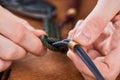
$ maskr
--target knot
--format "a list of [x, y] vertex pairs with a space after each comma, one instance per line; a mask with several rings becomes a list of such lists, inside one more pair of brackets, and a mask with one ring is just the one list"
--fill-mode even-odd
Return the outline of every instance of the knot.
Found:
[[59, 46], [55, 46], [52, 44], [59, 41], [59, 40], [55, 38], [47, 37], [49, 36], [43, 35], [45, 36], [40, 36], [40, 39], [44, 46], [53, 51], [62, 52], [60, 53], [65, 53], [69, 50], [68, 49], [67, 47], [63, 45]]

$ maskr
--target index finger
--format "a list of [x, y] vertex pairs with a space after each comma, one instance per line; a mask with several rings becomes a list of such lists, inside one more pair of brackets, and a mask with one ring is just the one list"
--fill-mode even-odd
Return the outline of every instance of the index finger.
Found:
[[44, 48], [39, 38], [36, 36], [30, 31], [26, 28], [25, 29], [24, 25], [18, 22], [16, 22], [10, 18], [9, 18], [6, 20], [3, 19], [1, 22], [0, 30], [1, 34], [8, 38], [15, 43], [19, 45], [28, 51], [33, 53], [37, 55], [40, 55], [46, 53], [44, 51], [46, 50], [43, 51]]
[[117, 2], [114, 0], [98, 0], [98, 2], [94, 9], [92, 11], [83, 22], [79, 27], [78, 25], [78, 28], [75, 33], [74, 38], [74, 40], [82, 45], [86, 46], [92, 44], [99, 36], [103, 31], [105, 27], [108, 23], [115, 15], [120, 10], [119, 6], [120, 2], [120, 0]]

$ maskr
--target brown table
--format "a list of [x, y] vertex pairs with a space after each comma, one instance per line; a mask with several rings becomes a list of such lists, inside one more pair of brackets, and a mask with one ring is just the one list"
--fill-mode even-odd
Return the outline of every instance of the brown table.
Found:
[[[62, 54], [50, 51], [51, 50], [48, 50], [47, 55], [39, 57], [34, 56], [30, 54], [28, 54], [25, 58], [14, 62], [12, 66], [12, 70], [11, 74], [9, 78], [9, 80], [84, 80], [71, 61], [65, 54]], [[57, 10], [57, 15], [55, 19], [56, 21], [60, 22], [64, 19], [66, 12], [69, 7], [69, 4], [70, 0], [49, 0], [52, 4], [56, 6]], [[79, 19], [83, 19], [88, 15], [95, 5], [97, 1], [95, 0], [80, 0], [79, 13], [77, 17], [76, 21]], [[42, 22], [40, 20], [36, 20], [28, 18], [21, 16], [19, 16], [27, 20], [30, 24], [36, 28], [41, 29], [42, 29]], [[65, 26], [62, 31], [61, 34], [62, 38], [66, 38], [69, 30], [68, 26]], [[120, 80], [120, 78], [116, 79], [119, 80]]]

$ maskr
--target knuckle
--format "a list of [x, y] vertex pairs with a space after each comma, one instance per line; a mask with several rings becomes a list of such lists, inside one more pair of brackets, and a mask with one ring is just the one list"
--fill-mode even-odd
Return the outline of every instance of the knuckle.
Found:
[[80, 26], [83, 21], [84, 20], [78, 20], [75, 26], [75, 29], [79, 28]]
[[72, 30], [67, 34], [70, 35], [74, 35], [74, 30]]

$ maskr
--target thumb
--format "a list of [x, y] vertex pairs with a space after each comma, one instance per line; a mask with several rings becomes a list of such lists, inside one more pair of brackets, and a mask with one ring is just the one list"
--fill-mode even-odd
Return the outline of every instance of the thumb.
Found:
[[[76, 30], [73, 40], [74, 39], [77, 43], [78, 41], [81, 45], [86, 46], [93, 43], [99, 36], [103, 31], [108, 22], [115, 16], [120, 9], [119, 7], [120, 3], [120, 0], [98, 0], [98, 2], [95, 7], [92, 11], [83, 22], [81, 25], [77, 25], [75, 26], [79, 28]], [[79, 23], [80, 22], [76, 23], [79, 24]]]

